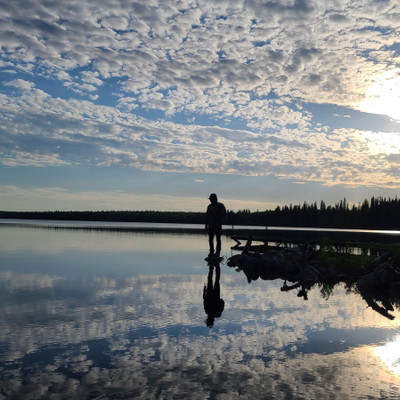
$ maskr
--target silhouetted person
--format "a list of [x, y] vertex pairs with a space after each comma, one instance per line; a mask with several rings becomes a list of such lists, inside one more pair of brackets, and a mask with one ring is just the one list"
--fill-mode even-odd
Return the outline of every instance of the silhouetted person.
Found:
[[216, 255], [219, 256], [221, 249], [221, 241], [222, 223], [226, 216], [226, 210], [224, 204], [218, 202], [217, 194], [213, 193], [208, 197], [211, 203], [208, 205], [207, 212], [205, 228], [209, 235], [209, 255], [214, 255], [214, 237], [216, 237]]
[[220, 296], [220, 267], [218, 262], [215, 265], [216, 272], [215, 281], [213, 284], [213, 275], [214, 265], [209, 263], [209, 270], [207, 283], [204, 287], [203, 294], [203, 301], [204, 309], [207, 315], [206, 323], [208, 327], [212, 327], [214, 323], [214, 319], [220, 317], [224, 309], [224, 300]]

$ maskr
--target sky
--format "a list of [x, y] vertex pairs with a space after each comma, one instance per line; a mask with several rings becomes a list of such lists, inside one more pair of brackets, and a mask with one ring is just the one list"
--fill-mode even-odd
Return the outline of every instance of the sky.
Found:
[[155, 0], [70, 0], [65, 2], [14, 0], [0, 3], [0, 210], [152, 210], [203, 211], [207, 205], [209, 193], [215, 192], [228, 209], [265, 210], [284, 205], [320, 202], [334, 204], [344, 198], [350, 203], [358, 204], [373, 196], [396, 197], [400, 185], [400, 4], [395, 0], [339, 0], [335, 1], [285, 0], [258, 1], [254, 0], [177, 1]]

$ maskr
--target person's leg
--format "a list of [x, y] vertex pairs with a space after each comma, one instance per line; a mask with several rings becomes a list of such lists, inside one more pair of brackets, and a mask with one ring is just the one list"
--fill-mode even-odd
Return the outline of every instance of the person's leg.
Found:
[[209, 251], [211, 254], [214, 253], [214, 234], [215, 236], [214, 228], [209, 227], [209, 232], [208, 230], [209, 236]]
[[217, 226], [215, 230], [216, 240], [217, 245], [216, 246], [216, 252], [218, 255], [221, 251], [221, 240], [222, 226], [220, 225], [218, 226]]

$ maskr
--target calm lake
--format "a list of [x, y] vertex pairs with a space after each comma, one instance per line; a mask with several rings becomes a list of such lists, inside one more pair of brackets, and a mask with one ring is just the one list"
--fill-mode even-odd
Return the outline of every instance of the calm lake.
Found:
[[[284, 281], [256, 279], [249, 284], [245, 275], [226, 264], [227, 258], [236, 253], [230, 248], [235, 244], [228, 235], [223, 238], [221, 268], [209, 267], [205, 259], [208, 252], [207, 238], [203, 232], [171, 232], [118, 229], [111, 230], [79, 229], [75, 226], [58, 224], [48, 227], [31, 223], [25, 226], [0, 223], [0, 399], [328, 399], [400, 399], [400, 312], [396, 308], [392, 313], [393, 321], [372, 310], [355, 290], [339, 284], [329, 294], [316, 285], [308, 293], [307, 300], [299, 295], [298, 290], [281, 291]], [[205, 311], [210, 292], [218, 298], [218, 309], [212, 322]]]

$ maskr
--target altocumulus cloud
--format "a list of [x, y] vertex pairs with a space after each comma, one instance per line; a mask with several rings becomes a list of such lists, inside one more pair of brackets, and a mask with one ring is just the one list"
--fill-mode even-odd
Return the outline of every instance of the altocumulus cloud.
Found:
[[1, 78], [0, 111], [0, 152], [3, 165], [125, 165], [151, 171], [209, 172], [254, 175], [274, 175], [329, 184], [399, 186], [398, 164], [390, 156], [397, 148], [388, 152], [381, 144], [379, 130], [340, 126], [318, 120], [312, 104], [337, 106], [331, 113], [333, 118], [339, 105], [344, 115], [360, 106], [376, 77], [388, 70], [394, 70], [399, 61], [397, 44], [400, 7], [395, 1], [338, 1], [330, 5], [315, 1], [221, 1], [217, 3], [185, 0], [177, 3], [154, 0], [144, 2], [90, 1], [47, 2], [17, 0], [0, 5]]

